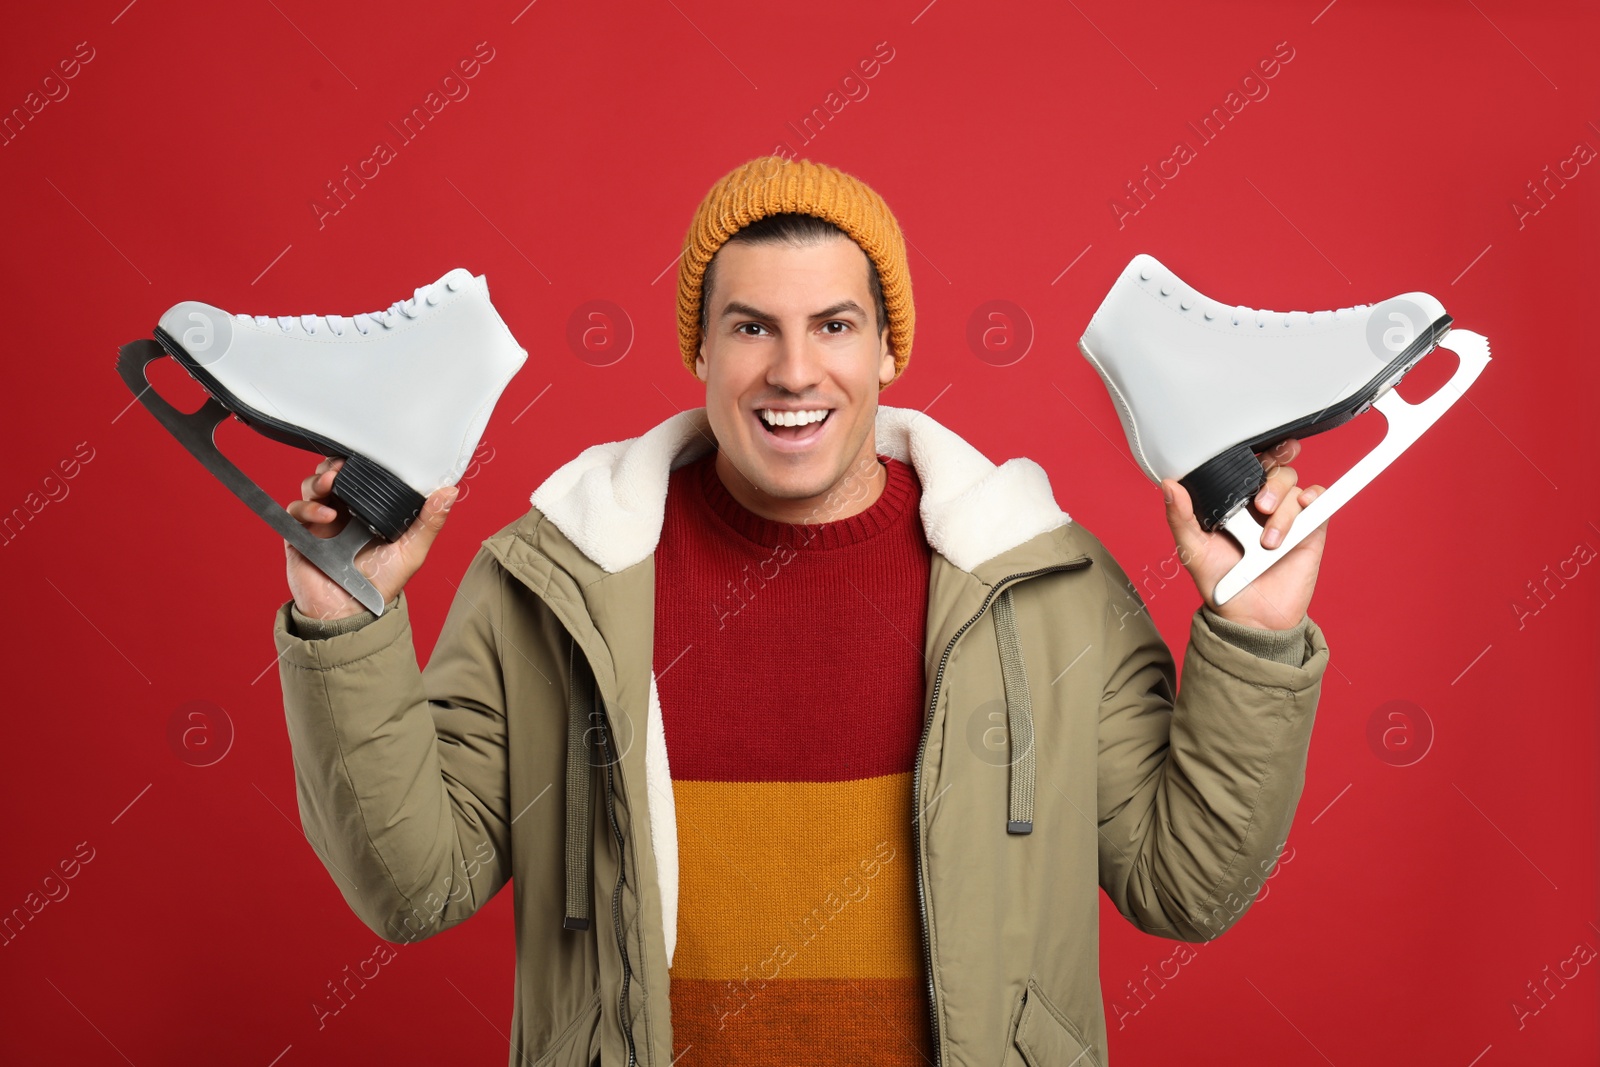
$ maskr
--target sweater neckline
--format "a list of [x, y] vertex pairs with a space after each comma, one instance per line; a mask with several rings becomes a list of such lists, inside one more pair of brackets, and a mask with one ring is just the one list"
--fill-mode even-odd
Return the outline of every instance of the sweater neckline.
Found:
[[908, 465], [886, 455], [878, 454], [876, 458], [885, 471], [885, 487], [872, 505], [857, 514], [841, 519], [820, 522], [790, 523], [766, 518], [751, 511], [733, 497], [716, 472], [715, 463], [717, 452], [713, 450], [697, 462], [701, 495], [711, 512], [736, 534], [763, 547], [804, 545], [818, 549], [840, 548], [861, 543], [896, 525], [916, 498], [919, 488], [914, 473]]

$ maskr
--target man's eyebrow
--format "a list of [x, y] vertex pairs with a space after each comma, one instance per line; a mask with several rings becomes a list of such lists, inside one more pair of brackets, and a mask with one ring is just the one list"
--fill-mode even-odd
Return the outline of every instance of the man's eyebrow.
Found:
[[[773, 321], [776, 316], [747, 304], [731, 300], [724, 308], [719, 318], [725, 318], [732, 315], [741, 315], [765, 321]], [[846, 299], [812, 314], [811, 319], [829, 318], [851, 311], [865, 319], [867, 313], [856, 301]]]

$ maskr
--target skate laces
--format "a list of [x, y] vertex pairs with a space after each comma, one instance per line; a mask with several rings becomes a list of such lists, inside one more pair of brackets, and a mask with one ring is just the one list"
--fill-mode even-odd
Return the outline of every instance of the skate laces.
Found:
[[1331, 316], [1331, 321], [1338, 322], [1343, 315], [1367, 309], [1370, 304], [1358, 304], [1349, 307], [1311, 312], [1293, 311], [1285, 312], [1251, 308], [1243, 305], [1235, 306], [1231, 309], [1231, 323], [1236, 327], [1253, 318], [1257, 327], [1264, 328], [1270, 322], [1276, 321], [1287, 327], [1293, 326], [1297, 320], [1292, 316], [1304, 316], [1300, 321], [1310, 324], [1316, 321], [1318, 316]]
[[326, 321], [329, 331], [335, 336], [344, 336], [343, 324], [350, 323], [363, 335], [369, 334], [371, 326], [378, 323], [388, 329], [400, 315], [411, 320], [417, 318], [423, 305], [432, 306], [438, 304], [441, 287], [452, 292], [460, 288], [454, 278], [446, 278], [417, 288], [411, 297], [396, 301], [387, 308], [378, 311], [362, 313], [351, 316], [305, 314], [300, 316], [286, 315], [277, 316], [236, 313], [236, 319], [262, 326], [270, 326], [275, 321], [284, 333], [291, 333], [297, 325], [309, 335], [316, 335], [319, 319]]
[[1188, 311], [1197, 306], [1201, 308], [1204, 319], [1211, 320], [1222, 314], [1231, 314], [1231, 325], [1237, 328], [1253, 318], [1257, 328], [1265, 328], [1270, 321], [1289, 328], [1300, 322], [1308, 325], [1317, 324], [1338, 323], [1347, 314], [1366, 310], [1374, 305], [1363, 303], [1343, 308], [1307, 312], [1297, 311], [1275, 311], [1238, 305], [1232, 307], [1204, 296], [1152, 259], [1145, 257], [1146, 261], [1139, 267], [1138, 276], [1142, 282], [1155, 282], [1162, 297], [1170, 297], [1178, 293], [1181, 310]]

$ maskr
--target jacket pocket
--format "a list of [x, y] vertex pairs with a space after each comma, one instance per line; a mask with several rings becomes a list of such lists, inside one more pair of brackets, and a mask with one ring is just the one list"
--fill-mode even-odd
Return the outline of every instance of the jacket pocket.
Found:
[[[598, 1060], [599, 1029], [602, 1015], [600, 994], [597, 990], [590, 1003], [552, 1042], [536, 1060], [531, 1061], [534, 1067], [589, 1067]], [[524, 1053], [523, 1062], [530, 1062]]]
[[1035, 980], [1030, 978], [1024, 993], [1021, 1014], [1013, 1043], [1028, 1067], [1103, 1067], [1102, 1062], [1076, 1025], [1046, 998]]

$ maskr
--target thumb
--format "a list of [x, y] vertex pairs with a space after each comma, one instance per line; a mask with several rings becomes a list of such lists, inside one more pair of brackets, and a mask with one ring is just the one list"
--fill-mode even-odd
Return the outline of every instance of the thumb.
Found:
[[421, 511], [411, 527], [414, 549], [425, 554], [432, 543], [447, 521], [449, 511], [458, 494], [458, 487], [448, 486], [437, 490], [427, 498]]
[[1202, 555], [1207, 539], [1195, 516], [1191, 499], [1186, 489], [1174, 479], [1163, 479], [1161, 483], [1168, 524], [1180, 553], [1180, 557], [1185, 563]]

